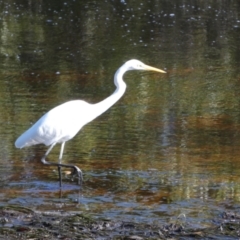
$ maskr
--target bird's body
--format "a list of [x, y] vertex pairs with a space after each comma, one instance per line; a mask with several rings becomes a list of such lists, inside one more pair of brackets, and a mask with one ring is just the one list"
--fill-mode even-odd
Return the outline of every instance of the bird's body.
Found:
[[[126, 89], [126, 85], [122, 78], [125, 72], [131, 70], [150, 70], [165, 73], [164, 71], [159, 69], [148, 66], [137, 60], [130, 60], [117, 70], [114, 77], [114, 82], [116, 86], [115, 92], [107, 98], [100, 102], [95, 104], [90, 104], [81, 100], [75, 100], [64, 103], [54, 108], [41, 117], [36, 123], [25, 132], [16, 140], [15, 145], [17, 148], [21, 148], [38, 144], [44, 144], [47, 146], [51, 146], [41, 160], [45, 164], [58, 166], [59, 171], [60, 185], [61, 187], [61, 173], [60, 171], [61, 167], [69, 167], [75, 169], [78, 173], [80, 179], [81, 171], [78, 167], [71, 165], [61, 164], [64, 147], [65, 142], [71, 139], [79, 132], [82, 127], [93, 120], [107, 110], [122, 97]], [[61, 143], [62, 145], [59, 158], [59, 163], [51, 163], [44, 160], [56, 143]]]
[[[65, 142], [69, 140], [74, 137], [83, 126], [92, 120], [93, 116], [89, 115], [92, 111], [93, 105], [81, 100], [74, 100], [62, 104], [54, 108], [41, 117], [39, 120], [22, 135], [18, 138], [15, 144], [17, 148], [21, 148], [42, 143], [48, 146], [54, 143], [54, 142], [59, 143]], [[83, 112], [87, 112], [89, 109], [89, 114], [83, 114], [79, 111], [76, 110], [80, 108]]]

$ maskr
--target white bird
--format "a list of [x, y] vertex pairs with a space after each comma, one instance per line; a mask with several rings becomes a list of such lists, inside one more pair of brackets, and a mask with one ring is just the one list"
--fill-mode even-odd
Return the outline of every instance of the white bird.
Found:
[[[63, 154], [65, 142], [73, 138], [83, 126], [90, 122], [110, 108], [114, 104], [122, 97], [126, 89], [126, 85], [123, 80], [123, 76], [126, 71], [133, 70], [145, 70], [166, 73], [165, 71], [146, 65], [138, 60], [132, 60], [128, 61], [117, 70], [114, 76], [114, 83], [116, 86], [114, 93], [99, 103], [91, 104], [81, 100], [75, 100], [64, 103], [54, 108], [45, 114], [33, 125], [16, 140], [15, 145], [17, 148], [21, 148], [38, 144], [44, 144], [50, 147], [44, 155], [41, 160], [43, 164], [58, 166], [60, 188], [62, 183], [61, 171], [61, 167], [65, 167], [72, 168], [78, 175], [78, 183], [82, 182], [82, 172], [76, 165], [62, 164], [61, 162]], [[58, 164], [46, 161], [46, 157], [57, 143], [61, 143], [61, 147]]]

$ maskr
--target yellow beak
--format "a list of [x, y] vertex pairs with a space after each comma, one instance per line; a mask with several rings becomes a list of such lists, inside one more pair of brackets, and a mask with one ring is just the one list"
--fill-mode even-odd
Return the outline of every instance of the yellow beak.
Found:
[[166, 72], [160, 69], [146, 65], [144, 65], [145, 69], [143, 70], [152, 71], [163, 73], [167, 73]]

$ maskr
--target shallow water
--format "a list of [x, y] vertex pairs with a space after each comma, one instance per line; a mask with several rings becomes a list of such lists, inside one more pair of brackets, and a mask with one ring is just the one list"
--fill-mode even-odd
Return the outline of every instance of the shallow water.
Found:
[[[55, 210], [82, 211], [108, 218], [125, 218], [143, 222], [164, 221], [174, 221], [179, 216], [199, 226], [211, 224], [209, 219], [224, 209], [238, 209], [240, 200], [240, 161], [239, 60], [239, 37], [240, 21], [237, 17], [240, 10], [239, 4], [234, 1], [227, 3], [221, 1], [217, 4], [206, 2], [192, 5], [192, 1], [152, 1], [142, 3], [122, 1], [103, 2], [87, 1], [81, 4], [74, 1], [22, 2], [14, 3], [6, 1], [1, 3], [0, 91], [0, 162], [0, 185], [2, 190], [0, 195], [2, 204], [19, 204], [41, 210]], [[62, 190], [59, 189], [57, 169], [43, 166], [40, 160], [47, 148], [40, 145], [20, 150], [13, 147], [16, 138], [47, 111], [55, 106], [72, 99], [82, 99], [92, 103], [100, 101], [108, 96], [114, 91], [113, 74], [122, 63], [131, 58], [136, 58], [150, 65], [166, 70], [167, 74], [137, 72], [127, 73], [124, 77], [128, 87], [124, 97], [108, 111], [91, 123], [85, 126], [77, 136], [66, 144], [64, 155], [64, 162], [78, 165], [83, 171], [85, 181], [82, 187], [77, 186], [75, 181], [64, 178]], [[60, 147], [56, 146], [49, 156], [50, 160], [57, 161]]]

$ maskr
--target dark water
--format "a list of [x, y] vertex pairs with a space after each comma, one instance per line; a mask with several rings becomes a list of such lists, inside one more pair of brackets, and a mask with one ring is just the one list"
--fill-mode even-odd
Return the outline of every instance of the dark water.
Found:
[[[1, 33], [0, 44], [0, 168], [1, 204], [19, 204], [41, 210], [62, 210], [87, 212], [108, 218], [115, 217], [147, 222], [160, 221], [174, 221], [179, 216], [201, 226], [206, 226], [213, 217], [224, 209], [238, 209], [240, 201], [240, 80], [239, 68], [240, 57], [240, 4], [236, 1], [201, 1], [197, 3], [192, 1], [83, 1], [50, 1], [45, 2], [41, 1], [0, 1], [1, 14], [0, 29]], [[84, 185], [80, 188], [68, 179], [64, 178], [62, 191], [59, 190], [58, 177], [56, 169], [43, 166], [40, 161], [47, 148], [40, 145], [20, 150], [14, 147], [15, 139], [48, 110], [59, 104], [72, 99], [82, 99], [92, 103], [100, 101], [108, 96], [114, 91], [113, 74], [125, 61], [136, 58], [150, 65], [166, 70], [167, 74], [135, 72], [127, 73], [124, 78], [128, 86], [127, 91], [123, 98], [107, 112], [91, 123], [84, 127], [76, 137], [66, 144], [64, 162], [78, 165], [84, 172]], [[57, 145], [48, 158], [57, 161], [59, 150]]]

